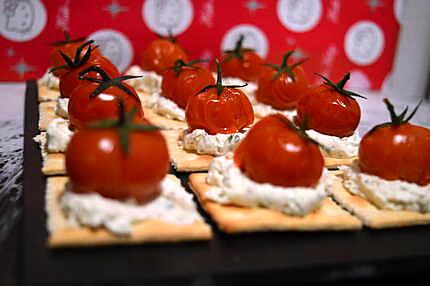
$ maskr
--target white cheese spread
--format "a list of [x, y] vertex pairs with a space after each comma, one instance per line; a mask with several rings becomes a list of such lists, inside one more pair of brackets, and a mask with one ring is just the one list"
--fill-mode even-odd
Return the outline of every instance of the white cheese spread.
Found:
[[144, 106], [150, 108], [155, 112], [167, 118], [176, 120], [181, 121], [185, 121], [185, 110], [180, 107], [173, 101], [160, 95], [159, 93], [154, 93], [150, 95], [144, 95], [140, 96], [141, 101]]
[[125, 74], [130, 75], [137, 76], [141, 76], [143, 77], [128, 80], [127, 83], [139, 90], [141, 90], [149, 94], [157, 93], [161, 93], [161, 87], [162, 77], [156, 73], [152, 71], [148, 71], [142, 70], [138, 65], [134, 65], [129, 68]]
[[68, 119], [68, 108], [69, 98], [62, 98], [60, 97], [57, 99], [57, 103], [55, 109], [55, 114], [63, 118]]
[[73, 134], [73, 132], [69, 130], [69, 125], [68, 121], [62, 118], [56, 118], [51, 121], [48, 125], [47, 130], [47, 149], [48, 153], [65, 152], [68, 144]]
[[42, 159], [45, 160], [47, 156], [47, 152], [46, 148], [47, 142], [47, 137], [46, 132], [42, 132], [34, 137], [33, 140], [40, 145], [41, 152], [42, 156]]
[[342, 166], [340, 170], [344, 171], [343, 176], [344, 180], [343, 184], [346, 189], [351, 193], [365, 198], [379, 208], [391, 210], [405, 210], [419, 212], [430, 212], [430, 184], [423, 186], [400, 180], [386, 180], [379, 177], [364, 173], [359, 170], [358, 166], [356, 165], [352, 167]]
[[314, 187], [282, 187], [273, 185], [269, 183], [258, 183], [252, 180], [242, 173], [235, 164], [231, 154], [216, 158], [211, 163], [207, 178], [207, 183], [213, 186], [209, 191], [204, 194], [206, 198], [221, 204], [233, 204], [242, 206], [259, 207], [264, 207], [280, 211], [290, 215], [303, 216], [318, 208], [321, 202], [331, 190], [331, 182], [326, 171], [324, 172], [318, 184]]
[[231, 134], [217, 134], [213, 135], [209, 134], [203, 129], [197, 129], [190, 132], [187, 130], [183, 131], [182, 135], [179, 141], [179, 143], [184, 149], [189, 151], [193, 151], [199, 154], [205, 154], [217, 156], [220, 156], [232, 151], [245, 136], [248, 129], [248, 128], [242, 132], [239, 132]]
[[49, 68], [39, 80], [39, 84], [42, 86], [46, 86], [47, 88], [52, 89], [59, 90], [59, 78], [49, 72]]
[[95, 228], [104, 227], [111, 232], [117, 235], [131, 235], [133, 223], [146, 220], [155, 219], [164, 221], [169, 223], [183, 225], [203, 220], [197, 211], [191, 194], [185, 191], [178, 179], [166, 177], [160, 184], [161, 192], [160, 196], [153, 200], [145, 204], [139, 204], [131, 199], [124, 201], [115, 200], [103, 197], [96, 193], [82, 194], [75, 193], [71, 191], [66, 191], [62, 197], [60, 203], [68, 219], [69, 224], [73, 226], [83, 225]]
[[314, 130], [309, 130], [305, 132], [313, 139], [322, 145], [322, 151], [327, 155], [337, 158], [349, 158], [358, 156], [358, 152], [360, 140], [360, 137], [357, 131], [352, 135], [347, 137], [341, 137], [333, 136], [322, 134]]

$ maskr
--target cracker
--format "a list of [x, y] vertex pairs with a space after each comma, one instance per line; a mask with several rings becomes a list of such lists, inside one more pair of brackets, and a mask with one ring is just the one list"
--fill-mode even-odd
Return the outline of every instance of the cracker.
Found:
[[334, 187], [332, 193], [333, 197], [339, 204], [359, 218], [363, 223], [365, 225], [371, 228], [389, 228], [410, 226], [415, 225], [430, 224], [430, 213], [423, 214], [418, 212], [408, 211], [386, 210], [378, 208], [366, 199], [356, 195], [351, 194], [348, 190], [346, 190], [342, 184], [342, 178], [337, 177], [335, 181], [337, 182]]
[[209, 169], [209, 166], [214, 157], [210, 155], [202, 155], [184, 150], [181, 146], [178, 145], [179, 138], [182, 131], [178, 130], [167, 130], [162, 132], [166, 140], [169, 151], [170, 158], [173, 165], [177, 171], [182, 172], [201, 171], [205, 171]]
[[42, 173], [47, 176], [56, 175], [63, 175], [67, 173], [66, 171], [65, 162], [65, 154], [63, 153], [48, 153], [44, 159], [43, 160]]
[[161, 127], [165, 129], [181, 130], [185, 130], [188, 127], [186, 122], [181, 121], [167, 118], [167, 117], [158, 114], [153, 110], [149, 108], [142, 106], [143, 111], [144, 113], [144, 117], [153, 124], [157, 126]]
[[205, 210], [211, 217], [222, 231], [230, 233], [270, 231], [309, 231], [332, 230], [356, 230], [361, 228], [361, 222], [356, 218], [340, 207], [330, 198], [325, 198], [319, 208], [313, 212], [303, 217], [293, 216], [287, 215], [279, 211], [266, 208], [258, 208], [244, 207], [229, 205], [224, 205], [205, 199], [204, 194], [212, 187], [205, 182], [207, 174], [196, 173], [189, 176], [189, 184], [194, 193], [197, 195], [198, 199]]
[[338, 158], [328, 157], [324, 156], [325, 166], [325, 167], [330, 169], [332, 168], [336, 168], [343, 165], [346, 166], [352, 166], [353, 161], [357, 159], [357, 157], [347, 158]]
[[56, 89], [51, 89], [45, 86], [38, 83], [38, 100], [39, 102], [52, 101], [56, 101], [60, 96], [60, 91]]
[[[148, 220], [140, 222], [134, 224], [131, 236], [119, 236], [115, 235], [103, 228], [93, 229], [82, 226], [71, 226], [67, 223], [67, 219], [64, 215], [59, 202], [59, 198], [63, 192], [68, 181], [68, 177], [49, 177], [47, 181], [46, 200], [47, 226], [50, 231], [48, 242], [49, 247], [84, 247], [108, 245], [119, 244], [137, 244], [151, 242], [170, 242], [200, 240], [207, 240], [211, 238], [212, 234], [210, 226], [202, 221], [187, 225], [178, 225], [169, 223], [159, 220]], [[168, 175], [170, 179], [179, 180], [172, 175]]]
[[56, 115], [55, 111], [56, 105], [56, 101], [47, 101], [45, 102], [41, 102], [39, 105], [39, 129], [42, 131], [46, 131], [49, 123], [54, 119], [60, 117]]

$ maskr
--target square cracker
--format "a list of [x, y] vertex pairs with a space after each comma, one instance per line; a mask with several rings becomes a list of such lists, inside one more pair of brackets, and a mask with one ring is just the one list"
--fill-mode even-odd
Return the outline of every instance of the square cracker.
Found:
[[181, 146], [178, 145], [180, 135], [182, 131], [180, 130], [166, 130], [162, 132], [166, 140], [168, 148], [171, 161], [175, 169], [180, 172], [203, 171], [208, 170], [210, 164], [214, 157], [210, 155], [202, 155], [184, 150]]
[[45, 102], [41, 102], [39, 105], [39, 129], [42, 131], [46, 131], [49, 123], [54, 119], [60, 117], [55, 114], [56, 103], [57, 105], [56, 101], [47, 101]]
[[[49, 177], [47, 181], [46, 197], [45, 206], [47, 214], [47, 226], [49, 230], [48, 245], [51, 247], [84, 247], [108, 245], [119, 244], [135, 244], [151, 242], [170, 242], [200, 240], [209, 240], [212, 236], [211, 228], [203, 221], [196, 222], [188, 225], [178, 225], [165, 222], [158, 220], [147, 220], [133, 224], [133, 230], [131, 236], [119, 236], [115, 235], [103, 228], [93, 229], [82, 226], [70, 226], [61, 208], [59, 201], [60, 197], [64, 191], [68, 181], [68, 177]], [[168, 175], [171, 180], [179, 180], [172, 175]]]
[[56, 175], [62, 175], [66, 174], [65, 159], [65, 154], [63, 153], [48, 153], [44, 159], [43, 158], [42, 173], [47, 176]]
[[52, 101], [56, 101], [57, 99], [60, 95], [60, 91], [56, 89], [51, 89], [45, 86], [38, 83], [38, 100], [39, 102]]
[[144, 117], [148, 120], [153, 124], [162, 128], [167, 129], [180, 130], [184, 130], [188, 127], [186, 122], [181, 121], [167, 118], [167, 117], [158, 114], [153, 110], [142, 105], [142, 108], [144, 113]]
[[324, 199], [320, 207], [313, 212], [303, 217], [295, 216], [291, 216], [278, 211], [266, 208], [254, 208], [219, 204], [206, 199], [204, 194], [212, 187], [206, 183], [206, 178], [207, 174], [196, 173], [189, 176], [189, 184], [194, 193], [197, 195], [198, 199], [205, 210], [211, 217], [222, 231], [229, 233], [251, 232], [264, 231], [308, 231], [331, 230], [357, 230], [361, 228], [361, 222], [356, 218], [340, 207], [328, 197]]
[[357, 159], [357, 157], [347, 158], [335, 158], [324, 155], [325, 167], [330, 169], [335, 168], [336, 168], [343, 165], [346, 166], [352, 166], [353, 161]]
[[377, 207], [367, 200], [357, 195], [354, 195], [344, 188], [341, 178], [336, 177], [337, 182], [332, 191], [332, 195], [339, 204], [359, 218], [366, 226], [377, 229], [410, 226], [415, 225], [430, 224], [430, 213], [423, 214], [418, 212], [408, 211], [386, 210], [377, 208]]

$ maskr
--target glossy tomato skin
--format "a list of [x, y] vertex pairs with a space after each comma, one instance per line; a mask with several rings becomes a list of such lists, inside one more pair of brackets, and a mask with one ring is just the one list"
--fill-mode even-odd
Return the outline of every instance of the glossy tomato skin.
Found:
[[387, 180], [402, 180], [424, 186], [430, 183], [430, 130], [426, 128], [406, 123], [396, 126], [387, 126], [377, 128], [367, 133], [361, 140], [359, 150], [359, 162], [360, 170], [366, 173], [380, 177]]
[[238, 89], [224, 87], [222, 93], [218, 96], [216, 88], [211, 88], [206, 91], [190, 97], [186, 109], [186, 120], [190, 130], [203, 129], [210, 134], [222, 133], [226, 134], [238, 132], [252, 123], [254, 119], [253, 109], [249, 100], [245, 94]]
[[[84, 39], [83, 41], [77, 42], [73, 42], [69, 43], [59, 46], [54, 47], [51, 52], [49, 61], [51, 67], [55, 67], [62, 66], [66, 64], [60, 53], [60, 51], [62, 52], [70, 58], [74, 59], [76, 51], [81, 45], [85, 43]], [[100, 50], [94, 48], [91, 52], [91, 57], [96, 58], [101, 56]], [[55, 76], [59, 77], [68, 72], [64, 69], [60, 69], [53, 72]], [[89, 46], [86, 46], [83, 50], [82, 48], [81, 57], [85, 54]]]
[[113, 129], [85, 129], [75, 132], [68, 146], [66, 153], [66, 169], [72, 183], [73, 191], [79, 193], [87, 193], [96, 192], [105, 197], [121, 200], [133, 198], [142, 203], [150, 200], [156, 197], [160, 192], [159, 183], [165, 177], [169, 168], [169, 157], [166, 142], [159, 131], [145, 132], [132, 132], [129, 137], [130, 141], [129, 155], [125, 154], [119, 142], [118, 133]]
[[263, 64], [263, 60], [258, 54], [253, 51], [244, 51], [243, 54], [243, 58], [233, 57], [230, 59], [228, 59], [229, 55], [230, 54], [226, 53], [222, 56], [221, 66], [223, 71], [224, 76], [232, 77], [236, 77], [240, 78], [245, 81], [257, 81], [259, 76], [260, 70]]
[[194, 95], [205, 87], [209, 85], [214, 85], [215, 81], [212, 74], [209, 70], [201, 66], [196, 68], [184, 67], [178, 76], [175, 71], [168, 70], [163, 74], [162, 87], [162, 94], [176, 103], [181, 108], [185, 109], [187, 105], [189, 97]]
[[271, 67], [263, 66], [260, 71], [260, 75], [258, 81], [258, 87], [256, 93], [256, 100], [280, 110], [287, 110], [296, 108], [298, 101], [308, 90], [308, 81], [305, 75], [303, 68], [299, 66], [294, 69], [295, 77], [294, 81], [284, 72], [274, 79], [277, 71]]
[[143, 118], [143, 112], [140, 100], [137, 94], [133, 88], [125, 83], [122, 83], [133, 92], [134, 96], [131, 96], [122, 90], [116, 87], [110, 87], [95, 97], [90, 98], [90, 95], [99, 85], [95, 83], [86, 82], [81, 84], [73, 91], [69, 101], [68, 108], [70, 123], [73, 128], [78, 129], [82, 129], [90, 122], [108, 118], [114, 119], [118, 117], [118, 100], [122, 98], [127, 112], [136, 107], [138, 111], [137, 115], [139, 118]]
[[[69, 98], [71, 94], [76, 87], [84, 81], [79, 79], [79, 73], [85, 69], [92, 66], [96, 66], [101, 68], [111, 77], [119, 77], [120, 73], [114, 64], [108, 59], [101, 56], [96, 58], [90, 58], [85, 64], [80, 67], [76, 68], [68, 69], [67, 72], [60, 77], [60, 85], [59, 83], [60, 93], [61, 97]], [[96, 78], [101, 78], [99, 74], [95, 72], [89, 72], [85, 76]]]
[[150, 43], [144, 51], [142, 56], [141, 65], [144, 70], [153, 71], [161, 75], [163, 71], [170, 67], [174, 65], [177, 60], [183, 60], [184, 62], [188, 62], [188, 56], [179, 44], [174, 43], [168, 39], [156, 39]]
[[342, 137], [351, 136], [357, 128], [360, 121], [361, 113], [360, 107], [355, 99], [338, 93], [330, 87], [322, 85], [312, 89], [302, 97], [298, 104], [297, 109], [296, 123], [301, 126], [306, 116], [308, 128], [312, 129], [324, 134], [333, 136]]
[[245, 175], [257, 182], [262, 183], [270, 183], [278, 186], [287, 187], [312, 187], [317, 184], [321, 176], [324, 165], [323, 157], [319, 148], [316, 144], [310, 142], [303, 138], [290, 128], [287, 123], [288, 119], [280, 114], [267, 116], [254, 125], [236, 149], [234, 155], [235, 162]]

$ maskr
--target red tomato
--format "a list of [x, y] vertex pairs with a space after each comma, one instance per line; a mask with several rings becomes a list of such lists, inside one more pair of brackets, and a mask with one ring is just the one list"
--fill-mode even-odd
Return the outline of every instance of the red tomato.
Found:
[[270, 183], [278, 186], [287, 187], [311, 187], [317, 184], [321, 176], [324, 165], [324, 160], [318, 145], [296, 130], [292, 123], [284, 116], [280, 114], [275, 114], [264, 118], [254, 125], [236, 149], [234, 154], [234, 158], [237, 165], [242, 171], [246, 175], [253, 180], [260, 183]]
[[401, 180], [424, 186], [430, 184], [430, 130], [426, 128], [408, 123], [411, 116], [405, 120], [394, 113], [394, 109], [387, 99], [384, 100], [389, 107], [392, 118], [392, 122], [377, 126], [365, 135], [360, 142], [359, 155], [359, 164], [361, 171], [388, 180]]
[[144, 70], [153, 71], [160, 74], [169, 67], [173, 66], [177, 60], [183, 60], [184, 62], [188, 62], [188, 57], [187, 55], [180, 45], [178, 45], [173, 39], [167, 39], [161, 38], [151, 42], [146, 48], [143, 53], [141, 61], [141, 65]]
[[325, 82], [319, 86], [312, 89], [301, 98], [298, 104], [297, 109], [296, 123], [301, 126], [307, 117], [307, 128], [313, 129], [321, 133], [333, 136], [343, 137], [352, 135], [356, 129], [359, 123], [361, 115], [360, 107], [353, 96], [363, 97], [342, 88], [349, 78], [348, 72], [339, 83], [335, 84], [325, 78]]
[[[142, 203], [153, 199], [159, 195], [160, 189], [160, 182], [166, 175], [169, 169], [169, 156], [165, 140], [159, 131], [139, 131], [129, 126], [137, 126], [128, 121], [117, 127], [98, 129], [83, 129], [75, 132], [68, 146], [66, 153], [66, 169], [72, 183], [73, 192], [84, 193], [96, 192], [105, 197], [121, 200], [133, 198]], [[127, 142], [127, 146], [119, 139], [121, 135]], [[119, 130], [126, 130], [125, 134]]]
[[191, 64], [187, 64], [181, 61], [177, 61], [174, 67], [170, 68], [163, 73], [163, 78], [161, 87], [163, 96], [167, 97], [176, 103], [181, 108], [185, 109], [188, 101], [189, 97], [194, 95], [206, 86], [215, 84], [215, 81], [211, 72], [206, 68], [202, 66]]
[[[69, 117], [71, 125], [77, 129], [83, 129], [89, 122], [109, 118], [117, 118], [118, 110], [118, 101], [121, 100], [124, 102], [126, 112], [136, 107], [138, 112], [137, 114], [139, 118], [143, 118], [143, 112], [140, 100], [134, 88], [123, 82], [113, 83], [118, 79], [111, 79], [102, 69], [97, 74], [101, 74], [104, 79], [101, 83], [88, 82], [86, 79], [79, 79], [82, 83], [77, 85], [71, 94], [68, 106]], [[108, 87], [99, 93], [95, 93], [95, 89], [103, 85]], [[124, 91], [124, 87], [128, 92]], [[90, 72], [95, 74], [95, 71]]]
[[[51, 51], [50, 58], [50, 67], [57, 67], [65, 65], [66, 63], [60, 53], [61, 52], [72, 59], [75, 55], [76, 51], [79, 47], [85, 43], [85, 38], [71, 39], [70, 34], [65, 31], [65, 40], [52, 43], [53, 47]], [[60, 69], [53, 71], [53, 74], [58, 77], [66, 73], [66, 69]], [[92, 56], [97, 57], [102, 55], [100, 53], [96, 48], [92, 52]], [[89, 46], [86, 46], [82, 49], [81, 56], [83, 56], [86, 52]]]
[[232, 87], [222, 85], [221, 67], [217, 61], [218, 73], [217, 84], [208, 86], [198, 94], [189, 97], [186, 109], [186, 120], [190, 130], [201, 129], [206, 130], [209, 134], [226, 133], [234, 133], [239, 131], [252, 123], [254, 119], [253, 108], [247, 96], [240, 90]]
[[288, 58], [292, 55], [293, 51], [291, 51], [284, 55], [282, 63], [280, 66], [270, 65], [272, 66], [263, 66], [260, 70], [259, 78], [257, 83], [258, 87], [256, 93], [256, 100], [280, 110], [294, 109], [301, 96], [307, 92], [308, 88], [308, 82], [303, 69], [300, 65], [303, 61], [288, 65]]
[[259, 75], [260, 69], [263, 63], [262, 59], [254, 50], [245, 48], [242, 47], [244, 38], [242, 34], [236, 43], [234, 50], [226, 50], [223, 55], [221, 63], [224, 76], [235, 77], [241, 78], [246, 81], [256, 81]]
[[[72, 60], [70, 57], [70, 63], [67, 64], [66, 72], [60, 77], [60, 83], [59, 85], [61, 97], [65, 97], [68, 98], [74, 89], [82, 82], [78, 78], [81, 71], [88, 68], [92, 66], [96, 66], [101, 68], [111, 77], [116, 77], [121, 76], [115, 65], [108, 59], [102, 56], [91, 56], [94, 49], [92, 48], [88, 52], [90, 56], [78, 56], [76, 59], [76, 55]], [[97, 73], [93, 73], [88, 76], [99, 77]]]

